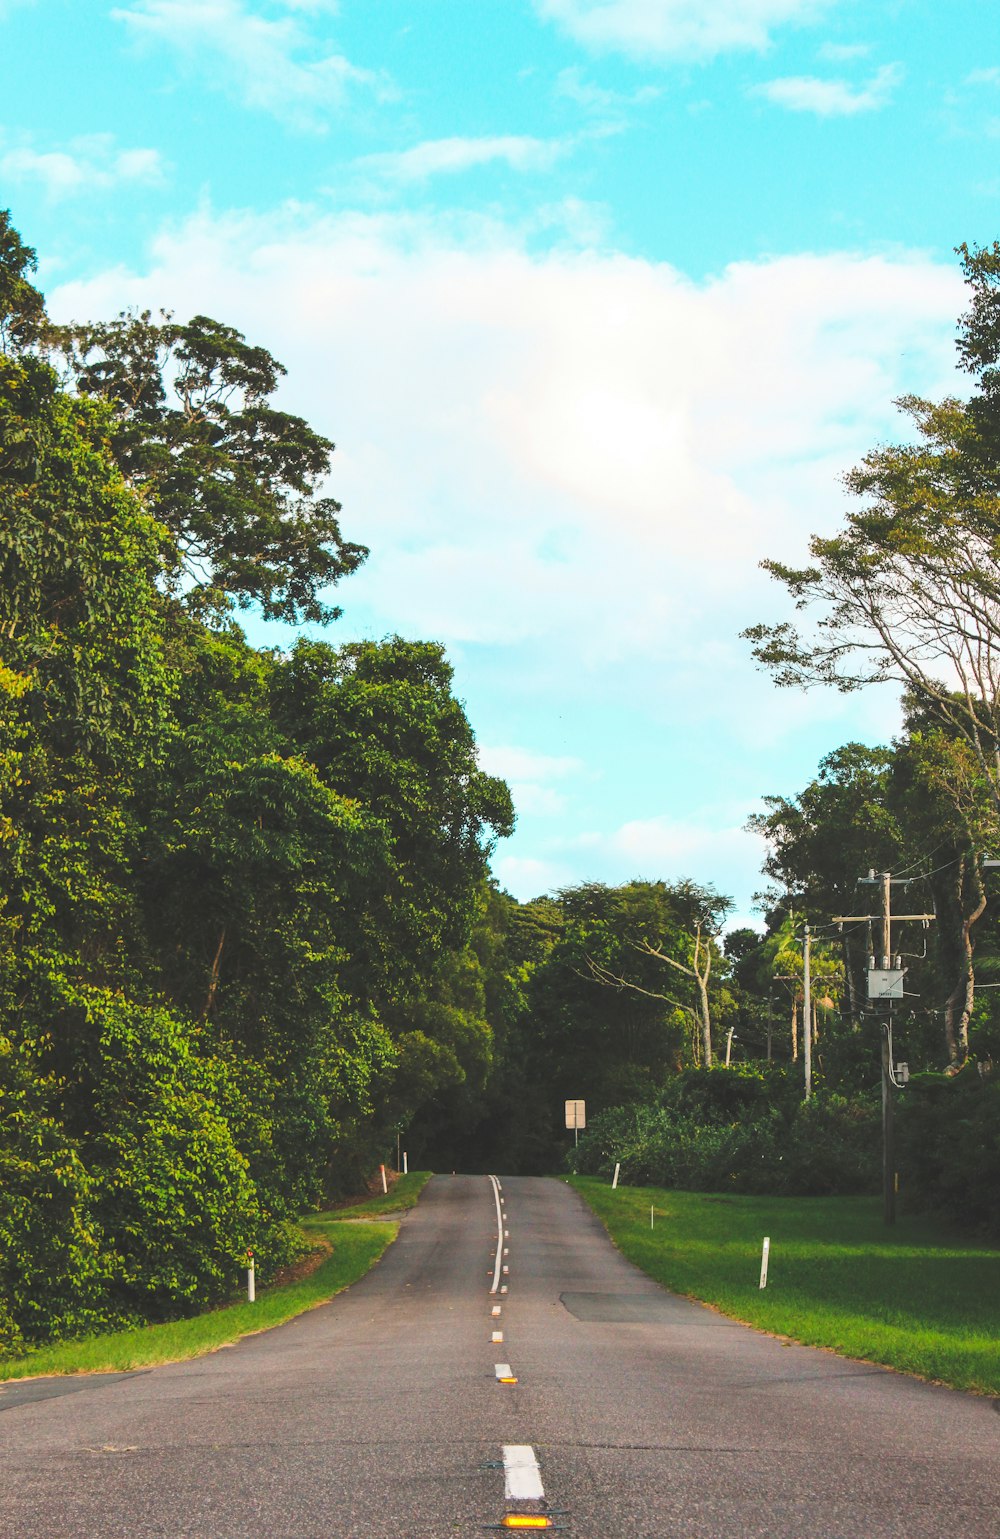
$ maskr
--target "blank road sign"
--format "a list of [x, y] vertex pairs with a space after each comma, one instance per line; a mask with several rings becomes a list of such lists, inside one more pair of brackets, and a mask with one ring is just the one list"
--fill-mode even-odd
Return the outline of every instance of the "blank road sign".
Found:
[[585, 1100], [566, 1100], [565, 1105], [566, 1124], [567, 1129], [582, 1129], [586, 1128], [585, 1107]]

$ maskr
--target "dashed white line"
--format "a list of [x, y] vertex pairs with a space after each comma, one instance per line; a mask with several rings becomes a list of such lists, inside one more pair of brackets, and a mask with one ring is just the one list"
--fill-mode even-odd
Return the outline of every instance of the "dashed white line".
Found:
[[493, 1187], [497, 1213], [498, 1235], [494, 1273], [490, 1293], [495, 1294], [499, 1285], [502, 1260], [501, 1255], [503, 1240], [503, 1221], [500, 1198], [500, 1185], [495, 1176], [490, 1175], [489, 1179]]
[[505, 1475], [505, 1495], [508, 1500], [525, 1501], [542, 1501], [545, 1496], [538, 1463], [533, 1448], [529, 1445], [504, 1445], [502, 1449]]

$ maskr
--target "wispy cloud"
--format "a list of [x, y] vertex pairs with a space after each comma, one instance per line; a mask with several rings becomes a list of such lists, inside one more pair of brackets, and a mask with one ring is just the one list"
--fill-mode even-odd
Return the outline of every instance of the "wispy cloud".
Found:
[[94, 135], [75, 139], [62, 149], [39, 150], [30, 144], [22, 143], [6, 148], [0, 147], [0, 175], [18, 182], [40, 186], [49, 198], [55, 200], [97, 190], [108, 190], [124, 184], [159, 185], [165, 180], [165, 165], [158, 151], [150, 148], [119, 149], [112, 135]]
[[356, 163], [359, 169], [401, 183], [423, 182], [436, 175], [455, 174], [501, 161], [514, 170], [523, 172], [548, 171], [569, 148], [567, 141], [538, 139], [530, 136], [505, 135], [499, 136], [465, 137], [456, 136], [422, 142], [404, 151], [374, 154], [364, 157]]
[[974, 69], [965, 78], [965, 83], [972, 85], [1000, 85], [1000, 67], [996, 66]]
[[813, 22], [836, 0], [535, 0], [536, 10], [543, 19], [554, 22], [580, 42], [596, 50], [614, 50], [640, 58], [712, 58], [723, 52], [741, 49], [763, 50], [768, 44], [772, 29], [785, 24]]
[[605, 114], [617, 114], [631, 107], [644, 105], [662, 96], [660, 88], [646, 85], [628, 93], [607, 89], [585, 79], [580, 69], [575, 66], [563, 69], [556, 78], [556, 94], [575, 102], [589, 111]]
[[883, 108], [891, 102], [894, 92], [904, 78], [904, 71], [901, 65], [895, 63], [883, 66], [862, 86], [855, 86], [843, 79], [827, 79], [811, 76], [795, 76], [778, 78], [752, 88], [751, 94], [760, 96], [774, 104], [792, 111], [809, 112], [822, 117], [850, 116]]
[[576, 757], [547, 755], [518, 746], [481, 745], [479, 749], [479, 764], [487, 773], [500, 776], [510, 785], [516, 810], [520, 813], [551, 817], [563, 812], [567, 804], [566, 796], [558, 784], [585, 773], [585, 764]]
[[[292, 13], [271, 20], [249, 8], [244, 0], [136, 0], [133, 5], [112, 10], [113, 18], [125, 24], [137, 41], [148, 44], [166, 44], [194, 66], [214, 85], [220, 82], [250, 107], [262, 110], [297, 128], [320, 127], [324, 114], [341, 109], [352, 87], [390, 93], [385, 76], [353, 65], [342, 53], [325, 51]], [[303, 15], [332, 9], [318, 0], [283, 0], [286, 11]]]
[[826, 62], [835, 63], [844, 63], [867, 57], [871, 51], [870, 44], [860, 43], [845, 44], [832, 42], [827, 42], [821, 46], [818, 52], [818, 57]]

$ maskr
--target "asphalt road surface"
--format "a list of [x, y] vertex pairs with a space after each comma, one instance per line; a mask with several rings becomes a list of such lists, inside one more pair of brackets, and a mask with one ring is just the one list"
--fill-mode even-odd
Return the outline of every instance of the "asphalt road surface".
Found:
[[484, 1535], [510, 1517], [546, 1519], [575, 1539], [870, 1539], [1000, 1535], [1000, 1420], [993, 1403], [766, 1337], [662, 1291], [621, 1257], [578, 1197], [558, 1180], [502, 1179], [500, 1196], [486, 1177], [435, 1177], [377, 1269], [331, 1304], [207, 1358], [135, 1374], [40, 1380], [0, 1387], [0, 1535], [8, 1539], [439, 1539]]

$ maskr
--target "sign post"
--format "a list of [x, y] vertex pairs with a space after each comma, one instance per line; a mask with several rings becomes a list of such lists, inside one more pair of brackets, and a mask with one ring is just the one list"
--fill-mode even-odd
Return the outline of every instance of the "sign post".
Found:
[[586, 1129], [586, 1123], [585, 1100], [565, 1100], [565, 1116], [567, 1129], [573, 1129], [575, 1134], [574, 1143], [578, 1147], [578, 1133], [581, 1128]]

